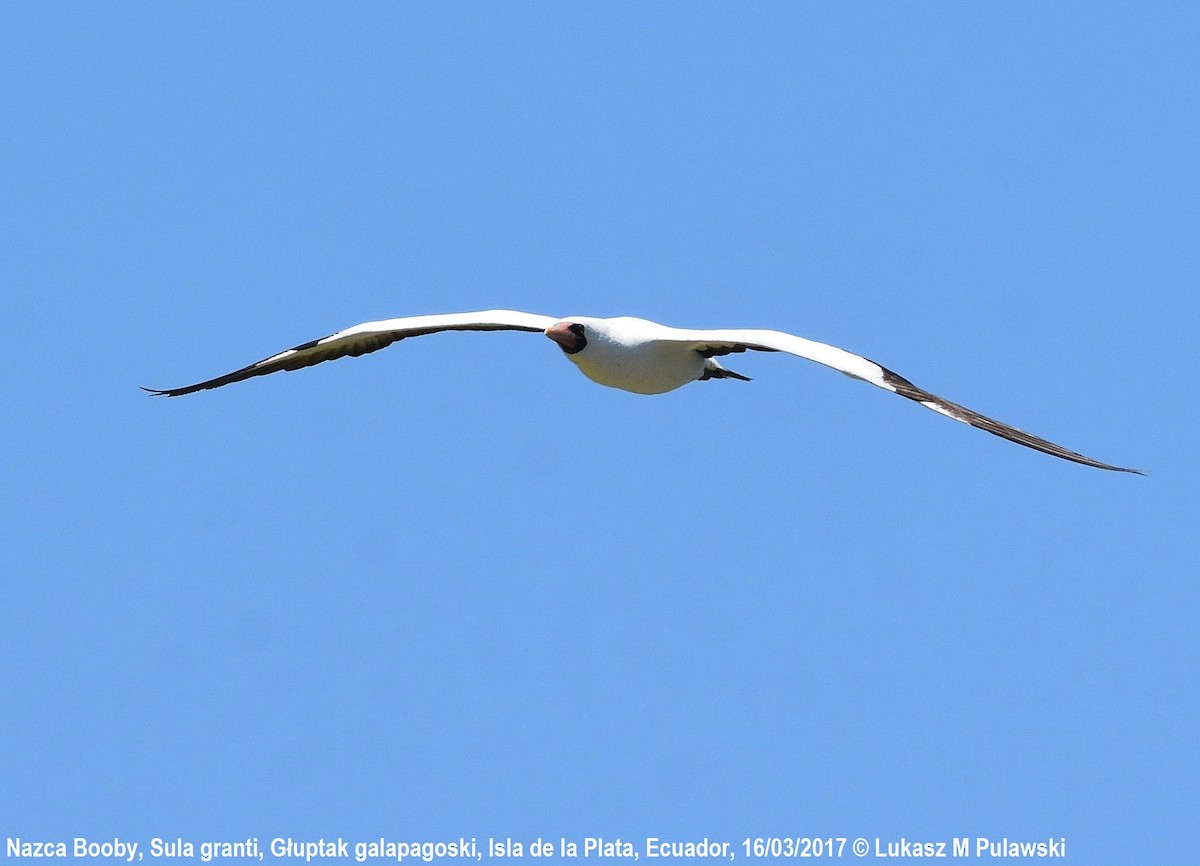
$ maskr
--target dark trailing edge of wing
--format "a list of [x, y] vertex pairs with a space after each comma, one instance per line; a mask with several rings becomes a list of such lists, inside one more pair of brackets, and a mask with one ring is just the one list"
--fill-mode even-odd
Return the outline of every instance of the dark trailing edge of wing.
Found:
[[[348, 356], [356, 357], [382, 349], [400, 340], [445, 331], [489, 331], [504, 330], [538, 332], [541, 328], [484, 323], [433, 327], [409, 330], [370, 332], [330, 342], [324, 351], [314, 352], [322, 343], [338, 335], [332, 335], [304, 343], [224, 375], [195, 384], [178, 388], [161, 390], [142, 387], [141, 389], [154, 396], [180, 396], [218, 387], [255, 377], [281, 371], [291, 371]], [[307, 353], [280, 357], [288, 352]]]
[[919, 403], [931, 403], [957, 419], [977, 428], [1014, 442], [1050, 455], [1092, 467], [1114, 471], [1145, 475], [1141, 470], [1116, 466], [1098, 461], [978, 413], [919, 388], [909, 381], [880, 365], [883, 372], [885, 382], [895, 389], [896, 393]]
[[[706, 359], [736, 353], [743, 353], [747, 351], [779, 352], [779, 350], [771, 347], [747, 343], [746, 344], [703, 346], [698, 347], [696, 351]], [[751, 378], [722, 367], [711, 367], [707, 365], [699, 381], [705, 381], [711, 379], [735, 379], [743, 381], [752, 381]]]
[[771, 347], [747, 343], [747, 344], [704, 346], [695, 350], [707, 359], [716, 356], [722, 356], [733, 353], [742, 353], [748, 351], [778, 352], [778, 349]]

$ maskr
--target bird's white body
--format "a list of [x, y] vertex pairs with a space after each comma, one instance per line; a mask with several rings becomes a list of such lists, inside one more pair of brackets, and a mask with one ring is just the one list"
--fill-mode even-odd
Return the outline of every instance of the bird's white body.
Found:
[[650, 321], [633, 317], [602, 319], [577, 316], [564, 319], [583, 324], [589, 334], [585, 350], [567, 356], [588, 378], [600, 384], [640, 394], [650, 395], [668, 392], [698, 379], [704, 374], [706, 361], [704, 356], [686, 346], [669, 341], [671, 329]]
[[284, 351], [220, 377], [189, 386], [151, 393], [169, 396], [179, 396], [279, 371], [298, 369], [349, 355], [355, 356], [378, 350], [399, 340], [444, 331], [481, 331], [504, 330], [541, 332], [554, 341], [585, 376], [602, 385], [640, 394], [662, 394], [697, 380], [746, 377], [724, 368], [715, 357], [745, 351], [780, 352], [811, 360], [914, 401], [945, 416], [1040, 451], [1089, 466], [1127, 472], [1137, 471], [1102, 463], [938, 397], [871, 360], [839, 348], [779, 331], [736, 329], [707, 330], [677, 329], [635, 317], [604, 318], [580, 316], [563, 319], [509, 310], [489, 311], [409, 317], [364, 323]]

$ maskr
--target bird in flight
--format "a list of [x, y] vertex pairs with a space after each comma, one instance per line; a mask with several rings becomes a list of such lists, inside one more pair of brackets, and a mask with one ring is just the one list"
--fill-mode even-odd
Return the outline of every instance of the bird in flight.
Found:
[[402, 339], [446, 331], [520, 331], [545, 333], [586, 376], [600, 384], [640, 394], [666, 393], [698, 379], [750, 379], [723, 366], [716, 358], [746, 351], [780, 352], [811, 360], [916, 402], [940, 414], [1033, 449], [1077, 463], [1106, 470], [1144, 474], [1137, 470], [1103, 463], [980, 414], [921, 389], [884, 366], [839, 348], [775, 330], [728, 329], [712, 330], [677, 329], [635, 317], [604, 318], [576, 316], [563, 319], [511, 310], [488, 311], [407, 317], [364, 323], [286, 350], [232, 372], [196, 384], [172, 389], [143, 389], [156, 396], [180, 396], [280, 371], [291, 371], [347, 356], [357, 356], [376, 351]]

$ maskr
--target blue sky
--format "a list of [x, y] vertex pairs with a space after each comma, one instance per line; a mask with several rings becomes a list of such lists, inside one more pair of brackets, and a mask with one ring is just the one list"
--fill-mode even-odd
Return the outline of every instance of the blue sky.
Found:
[[[720, 838], [761, 836], [1066, 838], [1072, 863], [1181, 862], [1197, 807], [1196, 373], [1200, 17], [1191, 4], [546, 4], [10, 4], [0, 11], [0, 266], [4, 303], [0, 624], [0, 835], [28, 838], [408, 838]], [[136, 389], [188, 384], [363, 320], [496, 307], [553, 314], [638, 315], [682, 327], [774, 327], [862, 352], [934, 392], [1106, 461], [1147, 469], [1147, 479], [1087, 469], [1020, 448], [798, 359], [762, 355], [729, 362], [754, 382], [704, 382], [652, 399], [591, 384], [537, 334], [448, 334], [406, 342], [378, 354], [169, 401]]]

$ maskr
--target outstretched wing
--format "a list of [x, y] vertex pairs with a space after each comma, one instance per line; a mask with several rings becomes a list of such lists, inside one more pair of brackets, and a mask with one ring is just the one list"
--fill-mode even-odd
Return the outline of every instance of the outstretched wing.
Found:
[[486, 331], [507, 330], [541, 332], [558, 321], [551, 317], [509, 310], [486, 311], [399, 318], [360, 324], [323, 338], [305, 343], [224, 375], [192, 385], [171, 389], [143, 389], [156, 396], [180, 396], [279, 371], [290, 371], [348, 356], [357, 356], [376, 351], [405, 338], [445, 331]]
[[687, 344], [706, 357], [753, 350], [783, 352], [814, 361], [907, 398], [948, 417], [1033, 449], [1084, 465], [1108, 470], [1144, 474], [1138, 470], [1103, 463], [983, 415], [924, 390], [890, 370], [872, 361], [839, 348], [778, 331], [764, 330], [712, 330], [696, 331], [669, 329], [672, 333], [668, 338]]

